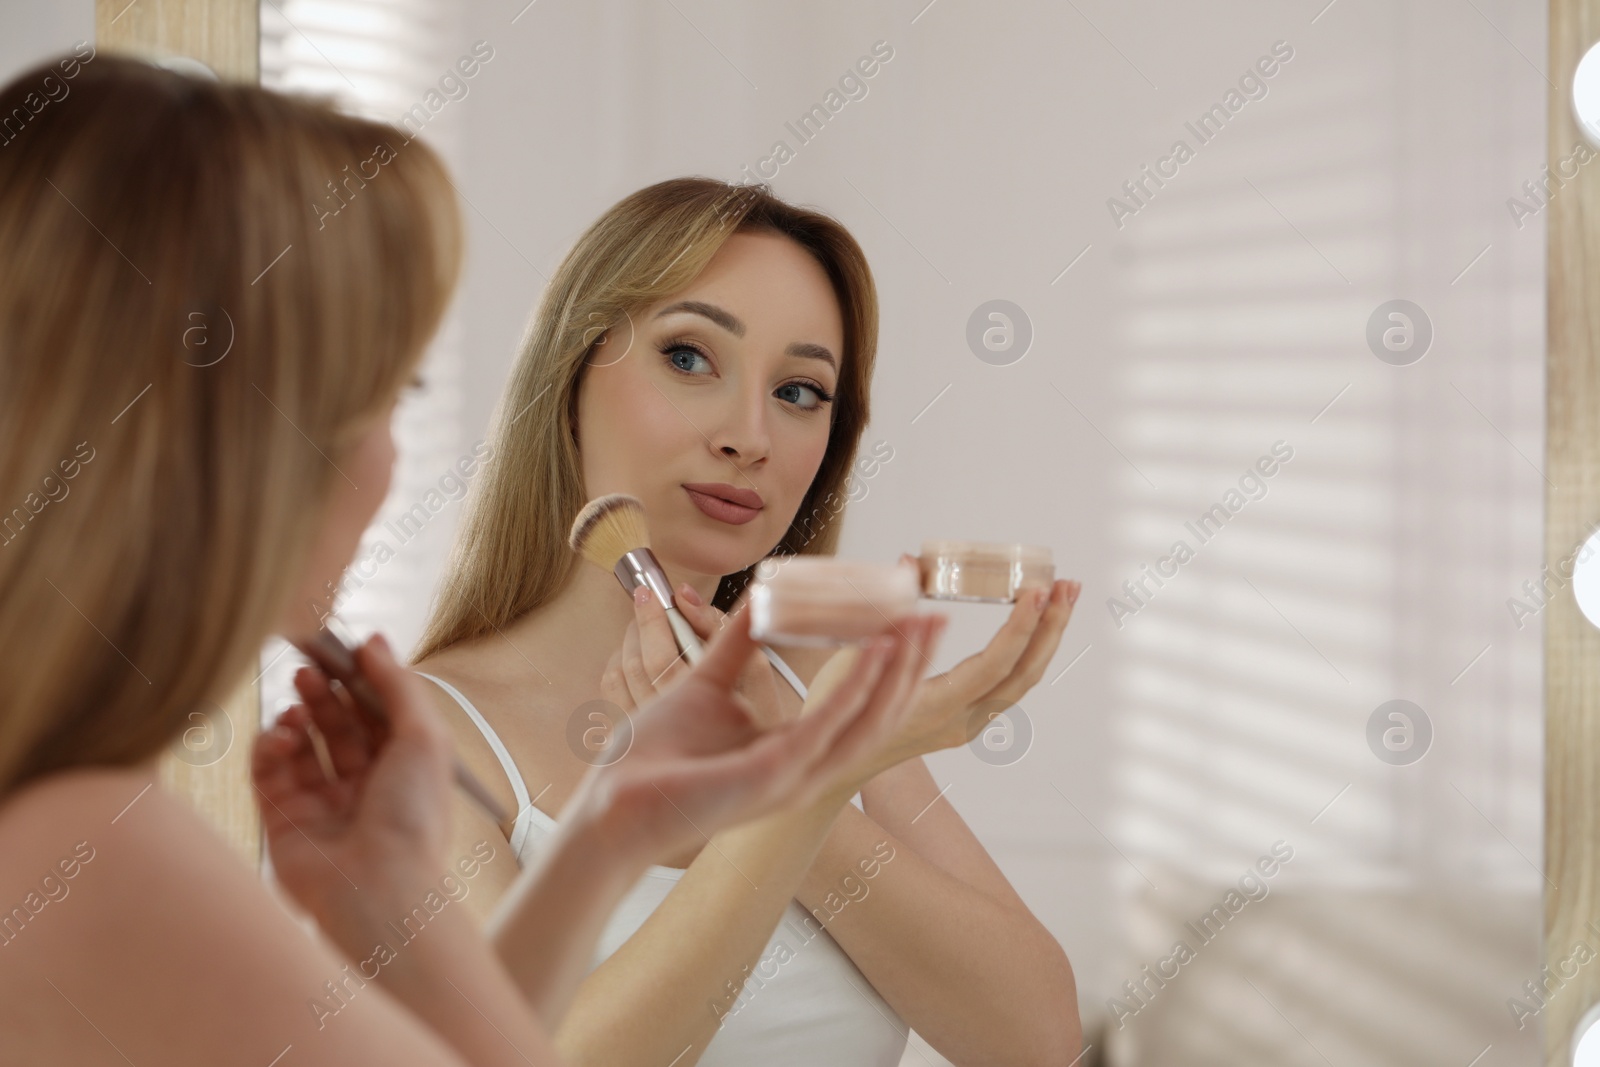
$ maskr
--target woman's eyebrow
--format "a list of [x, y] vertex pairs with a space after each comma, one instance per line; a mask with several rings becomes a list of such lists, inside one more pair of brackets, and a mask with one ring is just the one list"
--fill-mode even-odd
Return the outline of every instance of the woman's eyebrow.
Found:
[[[685, 300], [676, 302], [661, 309], [653, 318], [659, 318], [673, 313], [684, 312], [699, 315], [706, 318], [737, 337], [743, 337], [747, 328], [741, 320], [723, 308], [701, 301]], [[786, 347], [785, 353], [797, 357], [821, 360], [837, 371], [837, 360], [826, 347], [808, 342], [794, 342]]]
[[654, 317], [658, 318], [677, 312], [687, 312], [703, 316], [737, 337], [743, 337], [747, 329], [742, 321], [724, 309], [701, 301], [686, 300], [674, 303], [658, 311]]
[[785, 354], [824, 361], [837, 372], [837, 364], [831, 352], [823, 346], [806, 342], [795, 342], [786, 347]]

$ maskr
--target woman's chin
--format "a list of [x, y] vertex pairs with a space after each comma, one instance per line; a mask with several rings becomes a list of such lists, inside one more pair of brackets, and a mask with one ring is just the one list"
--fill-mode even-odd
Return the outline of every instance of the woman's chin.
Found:
[[745, 545], [716, 546], [704, 543], [684, 545], [673, 542], [659, 544], [652, 536], [652, 549], [664, 568], [674, 577], [674, 581], [682, 581], [686, 575], [722, 576], [738, 572], [760, 560], [763, 555], [754, 553]]

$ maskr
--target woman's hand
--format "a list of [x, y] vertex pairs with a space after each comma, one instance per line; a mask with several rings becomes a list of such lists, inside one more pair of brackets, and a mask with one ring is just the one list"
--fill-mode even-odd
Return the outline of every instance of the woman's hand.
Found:
[[[686, 657], [679, 652], [663, 604], [646, 590], [644, 596], [635, 595], [635, 617], [625, 632], [623, 644], [609, 659], [601, 679], [601, 695], [628, 713], [684, 678], [690, 668]], [[741, 669], [734, 689], [750, 704], [756, 723], [764, 729], [784, 719], [776, 674], [769, 659], [756, 646]], [[708, 641], [722, 626], [727, 615], [703, 601], [689, 583], [682, 583], [674, 597], [678, 609], [703, 641]]]
[[[884, 771], [904, 760], [971, 742], [1000, 711], [1017, 703], [1040, 679], [1055, 654], [1081, 588], [1080, 582], [1057, 579], [1049, 589], [1024, 589], [1020, 593], [1009, 617], [985, 648], [960, 662], [948, 672], [929, 677], [922, 686], [916, 705], [895, 742], [884, 748], [879, 769]], [[825, 692], [839, 672], [849, 668], [849, 658], [837, 656], [823, 665], [810, 689]]]
[[637, 709], [613, 735], [561, 815], [588, 821], [598, 844], [648, 863], [673, 856], [725, 827], [781, 809], [847, 801], [876, 770], [884, 750], [902, 730], [945, 623], [942, 614], [898, 618], [889, 632], [860, 654], [830, 693], [805, 715], [763, 728], [748, 701], [734, 691], [746, 663], [759, 648], [749, 635], [749, 612], [735, 609], [714, 636], [703, 659]]
[[[390, 908], [420, 899], [444, 871], [450, 835], [453, 746], [447, 725], [429, 708], [419, 680], [396, 662], [386, 641], [377, 634], [356, 650], [356, 662], [385, 704], [389, 725], [374, 722], [358, 709], [347, 691], [333, 688], [321, 670], [304, 666], [293, 679], [302, 701], [282, 712], [274, 726], [257, 736], [252, 755], [252, 774], [275, 876], [292, 898], [327, 927], [333, 915], [346, 915], [355, 892], [366, 906]], [[328, 781], [316, 751], [313, 732], [324, 738], [337, 780]], [[327, 929], [337, 941], [340, 931]]]

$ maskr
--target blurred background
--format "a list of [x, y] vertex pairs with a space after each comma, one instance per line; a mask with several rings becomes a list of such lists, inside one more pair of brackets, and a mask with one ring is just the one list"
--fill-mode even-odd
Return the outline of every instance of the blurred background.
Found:
[[[1538, 1056], [1541, 898], [1541, 604], [1561, 580], [1542, 572], [1545, 203], [1546, 23], [1544, 5], [1498, 0], [1011, 1], [861, 0], [750, 5], [726, 0], [262, 0], [262, 80], [420, 131], [451, 162], [472, 241], [463, 286], [400, 422], [401, 469], [339, 600], [349, 621], [412, 645], [461, 511], [453, 467], [481, 441], [539, 290], [580, 231], [627, 192], [676, 174], [768, 181], [779, 195], [835, 214], [868, 250], [884, 306], [873, 420], [862, 444], [892, 453], [848, 511], [840, 554], [887, 561], [936, 537], [1050, 544], [1060, 573], [1085, 585], [1072, 624], [1046, 679], [977, 744], [932, 757], [934, 776], [1074, 962], [1089, 1065], [1514, 1064]], [[0, 78], [94, 36], [91, 0], [9, 0], [0, 11]], [[985, 643], [1003, 610], [955, 604], [941, 669]], [[287, 660], [266, 652], [266, 715], [284, 703]], [[913, 1035], [906, 1064], [946, 1062]], [[468, 54], [481, 62], [470, 80], [450, 68]]]

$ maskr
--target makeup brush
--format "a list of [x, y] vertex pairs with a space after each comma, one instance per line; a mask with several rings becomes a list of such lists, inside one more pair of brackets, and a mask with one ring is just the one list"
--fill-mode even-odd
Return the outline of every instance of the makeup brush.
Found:
[[[381, 698], [357, 665], [354, 654], [355, 641], [338, 619], [328, 615], [324, 620], [324, 626], [311, 640], [295, 640], [293, 645], [329, 677], [340, 682], [363, 711], [379, 723], [387, 725], [388, 715]], [[503, 823], [508, 816], [487, 788], [455, 757], [455, 781], [498, 823]], [[325, 776], [333, 780], [325, 741], [318, 730], [311, 738]]]
[[568, 540], [573, 550], [595, 565], [614, 574], [630, 597], [638, 586], [647, 586], [663, 606], [677, 646], [691, 665], [704, 655], [703, 643], [676, 605], [670, 584], [649, 546], [649, 533], [642, 502], [632, 495], [609, 494], [590, 500], [576, 517]]

